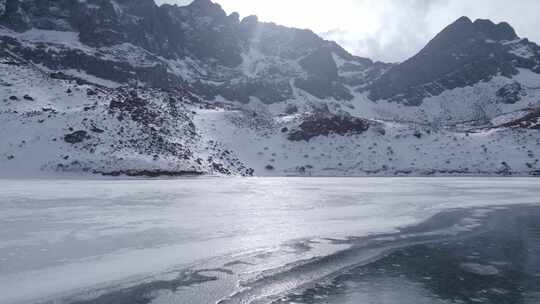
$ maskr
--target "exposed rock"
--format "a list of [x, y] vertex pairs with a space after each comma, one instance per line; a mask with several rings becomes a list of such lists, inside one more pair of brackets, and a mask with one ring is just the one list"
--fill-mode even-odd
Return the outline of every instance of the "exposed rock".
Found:
[[[95, 54], [91, 54], [75, 49], [53, 48], [45, 52], [40, 48], [30, 47], [13, 38], [5, 36], [0, 36], [0, 48], [5, 48], [23, 57], [36, 63], [42, 64], [46, 67], [53, 70], [64, 69], [71, 69], [82, 70], [89, 74], [100, 78], [107, 79], [120, 83], [127, 83], [137, 81], [142, 81], [154, 87], [167, 89], [176, 88], [182, 84], [182, 80], [180, 76], [170, 73], [166, 64], [156, 59], [153, 65], [133, 65], [126, 61], [113, 61], [106, 57], [99, 56]], [[56, 79], [61, 79], [71, 81], [75, 81], [78, 85], [90, 83], [83, 79], [66, 74], [62, 72], [52, 72], [49, 77]]]
[[64, 136], [64, 141], [71, 144], [74, 144], [82, 142], [85, 140], [90, 138], [87, 132], [83, 130], [79, 130], [72, 133], [68, 134]]
[[159, 177], [172, 177], [195, 176], [199, 176], [204, 174], [203, 172], [195, 171], [177, 171], [155, 170], [137, 170], [133, 170], [104, 172], [95, 171], [94, 174], [100, 174], [106, 176], [112, 176], [116, 177], [120, 176], [141, 177], [150, 177], [154, 178]]
[[512, 169], [507, 162], [502, 162], [498, 170], [497, 169], [497, 174], [505, 176], [511, 176], [512, 174]]
[[[379, 75], [382, 69], [369, 60], [352, 56], [335, 43], [327, 42], [311, 31], [284, 27], [258, 21], [256, 17], [246, 17], [239, 23], [238, 14], [227, 15], [219, 5], [207, 0], [197, 0], [186, 6], [163, 5], [158, 7], [152, 0], [129, 1], [125, 0], [53, 1], [29, 0], [20, 5], [18, 1], [10, 0], [13, 6], [10, 12], [19, 12], [20, 16], [10, 13], [10, 18], [0, 19], [1, 24], [16, 30], [25, 30], [31, 27], [50, 30], [79, 32], [81, 42], [92, 47], [111, 47], [128, 43], [147, 52], [147, 63], [137, 66], [124, 62], [110, 60], [110, 56], [101, 52], [91, 54], [78, 50], [54, 47], [44, 53], [40, 48], [23, 46], [9, 37], [0, 37], [0, 46], [53, 70], [64, 69], [83, 70], [88, 74], [120, 83], [143, 82], [155, 87], [170, 89], [187, 84], [178, 74], [172, 73], [167, 61], [162, 59], [184, 59], [188, 57], [210, 67], [215, 71], [201, 77], [204, 81], [195, 78], [188, 84], [196, 93], [208, 99], [212, 99], [219, 95], [231, 100], [247, 103], [253, 96], [268, 104], [285, 101], [294, 97], [290, 79], [296, 78], [299, 87], [320, 98], [333, 98], [347, 101], [353, 97], [338, 76], [338, 69], [331, 54], [337, 54], [341, 57], [357, 63], [355, 75]], [[242, 56], [251, 48], [276, 60], [265, 63], [268, 67], [255, 77], [242, 75], [236, 69], [243, 61]], [[80, 80], [58, 72], [50, 76], [69, 80]], [[300, 68], [293, 66], [292, 62], [297, 60]]]
[[91, 132], [98, 133], [104, 133], [104, 130], [96, 127], [94, 125], [90, 130]]
[[497, 127], [498, 128], [516, 128], [531, 129], [540, 130], [540, 108], [536, 109], [534, 109], [529, 112], [531, 113], [529, 113], [523, 117], [513, 121], [504, 124]]
[[293, 97], [293, 90], [288, 79], [276, 77], [278, 78], [256, 79], [245, 79], [232, 81], [219, 85], [211, 85], [200, 82], [196, 82], [193, 86], [195, 92], [209, 99], [212, 99], [219, 95], [229, 100], [239, 101], [243, 103], [247, 103], [250, 101], [250, 97], [256, 97], [264, 103], [269, 104], [284, 101]]
[[11, 28], [17, 31], [25, 31], [31, 27], [30, 22], [31, 19], [29, 17], [26, 13], [23, 6], [25, 4], [21, 1], [17, 0], [3, 0], [0, 4], [0, 8], [3, 12], [3, 14], [0, 14], [0, 24], [9, 26]]
[[110, 101], [109, 108], [111, 110], [117, 110], [128, 113], [133, 121], [139, 122], [147, 125], [154, 122], [158, 114], [153, 112], [148, 109], [147, 104], [145, 100], [141, 98], [136, 96], [131, 95], [127, 97], [125, 96], [118, 96], [119, 98], [123, 98], [123, 101], [121, 102], [114, 100]]
[[497, 97], [500, 102], [509, 104], [513, 104], [521, 100], [522, 94], [526, 94], [523, 89], [521, 84], [518, 82], [514, 82], [504, 86], [495, 93]]
[[342, 84], [338, 82], [329, 80], [329, 79], [323, 77], [313, 76], [309, 76], [305, 78], [299, 78], [295, 80], [295, 85], [316, 97], [321, 98], [319, 99], [333, 98], [337, 100], [350, 100], [354, 97], [347, 88]]
[[329, 49], [322, 47], [305, 57], [300, 60], [300, 64], [307, 72], [320, 78], [325, 79], [329, 81], [336, 81], [338, 77], [338, 70], [335, 62]]
[[294, 114], [298, 112], [298, 107], [295, 105], [291, 103], [290, 103], [286, 105], [285, 109], [285, 113], [289, 115], [290, 115]]
[[291, 131], [288, 136], [288, 139], [292, 141], [301, 141], [303, 140], [308, 141], [313, 138], [319, 136], [327, 136], [331, 134], [345, 135], [362, 133], [369, 129], [369, 125], [368, 121], [355, 117], [344, 115], [338, 115], [320, 112], [306, 116], [297, 129]]

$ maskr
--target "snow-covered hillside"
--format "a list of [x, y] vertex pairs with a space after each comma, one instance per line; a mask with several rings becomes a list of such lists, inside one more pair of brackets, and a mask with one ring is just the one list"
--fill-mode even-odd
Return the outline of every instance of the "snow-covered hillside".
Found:
[[26, 176], [49, 175], [55, 172], [77, 174], [83, 173], [113, 175], [121, 174], [150, 176], [161, 175], [190, 175], [207, 174], [248, 175], [252, 173], [235, 157], [233, 152], [224, 150], [218, 143], [209, 143], [199, 135], [192, 121], [195, 109], [208, 106], [187, 93], [180, 91], [165, 92], [161, 90], [125, 87], [113, 82], [77, 73], [78, 77], [51, 71], [9, 56], [0, 61], [0, 76], [2, 80], [0, 123], [1, 148], [0, 153], [0, 176]]
[[[353, 56], [334, 43], [323, 40], [311, 32], [258, 22], [255, 16], [240, 21], [235, 13], [228, 16], [219, 6], [207, 0], [197, 0], [189, 6], [156, 6], [152, 0], [128, 1], [80, 1], [72, 6], [62, 3], [38, 6], [35, 1], [7, 0], [9, 10], [0, 13], [0, 176], [79, 175], [83, 174], [148, 176], [198, 174], [233, 175], [311, 175], [315, 176], [392, 175], [540, 175], [540, 49], [536, 44], [517, 37], [509, 25], [461, 19], [443, 31], [419, 54], [402, 64], [392, 65]], [[80, 23], [72, 17], [82, 15], [92, 22]], [[422, 77], [406, 77], [421, 69]], [[426, 61], [440, 63], [428, 67]]]
[[[254, 169], [257, 175], [365, 176], [370, 175], [476, 175], [539, 174], [540, 135], [537, 129], [508, 128], [498, 128], [488, 127], [489, 123], [476, 127], [476, 121], [448, 126], [428, 124], [422, 121], [383, 119], [378, 113], [388, 115], [385, 103], [379, 107], [366, 102], [365, 112], [370, 114], [370, 129], [358, 134], [318, 136], [305, 141], [294, 141], [289, 138], [289, 130], [296, 130], [303, 120], [303, 114], [286, 115], [279, 113], [265, 113], [265, 117], [248, 115], [244, 111], [200, 110], [195, 117], [195, 124], [201, 127], [201, 132], [205, 137], [220, 140], [228, 148], [238, 152], [241, 159]], [[504, 121], [513, 121], [515, 115], [520, 116], [520, 110], [506, 109], [508, 114], [491, 116], [491, 120], [498, 124]], [[363, 112], [363, 106], [358, 106], [350, 112], [358, 111]], [[348, 115], [340, 111], [329, 115]]]

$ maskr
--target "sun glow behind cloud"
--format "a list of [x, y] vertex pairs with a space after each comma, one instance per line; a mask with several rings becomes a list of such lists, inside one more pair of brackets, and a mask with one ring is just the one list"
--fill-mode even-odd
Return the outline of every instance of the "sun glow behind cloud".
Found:
[[[507, 0], [336, 0], [329, 1], [323, 0], [216, 0], [228, 13], [236, 11], [243, 16], [254, 14], [262, 21], [300, 28], [309, 28], [326, 39], [336, 41], [353, 54], [383, 61], [401, 61], [415, 54], [437, 33], [450, 23], [462, 16], [467, 15], [472, 19], [479, 18], [491, 19], [495, 22], [508, 21], [513, 25], [521, 36], [530, 38], [534, 41], [540, 42], [540, 19], [537, 15], [540, 10], [540, 0], [522, 0], [511, 2]], [[187, 5], [192, 0], [157, 0], [158, 3], [175, 3], [181, 5]]]

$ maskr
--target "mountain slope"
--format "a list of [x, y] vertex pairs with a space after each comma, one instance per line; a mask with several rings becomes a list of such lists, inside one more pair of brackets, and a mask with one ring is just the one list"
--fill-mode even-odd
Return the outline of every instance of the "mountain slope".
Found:
[[116, 83], [91, 77], [85, 74], [80, 78], [57, 72], [45, 72], [43, 68], [5, 54], [0, 62], [3, 91], [2, 110], [0, 114], [0, 134], [2, 145], [0, 157], [3, 176], [17, 176], [36, 175], [38, 171], [72, 173], [90, 173], [108, 175], [126, 174], [151, 176], [162, 175], [232, 174], [247, 175], [252, 174], [233, 154], [214, 143], [205, 142], [196, 132], [193, 122], [192, 109], [208, 106], [197, 98], [181, 90], [165, 92], [161, 90], [123, 87]]
[[418, 54], [403, 63], [392, 65], [353, 56], [333, 42], [323, 40], [312, 32], [259, 22], [253, 15], [240, 20], [238, 14], [227, 15], [219, 5], [207, 0], [197, 0], [187, 6], [157, 5], [151, 0], [24, 1], [8, 0], [0, 6], [0, 128], [0, 175], [100, 174], [149, 176], [195, 174], [240, 175], [460, 175], [539, 174], [540, 135], [538, 131], [540, 102], [539, 46], [525, 39], [520, 39], [508, 24], [462, 18], [442, 31]]

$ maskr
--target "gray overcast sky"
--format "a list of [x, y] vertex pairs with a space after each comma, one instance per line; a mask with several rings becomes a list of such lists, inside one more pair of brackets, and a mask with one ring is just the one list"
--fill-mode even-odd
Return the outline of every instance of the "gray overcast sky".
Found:
[[[437, 33], [447, 25], [462, 16], [468, 16], [473, 20], [477, 18], [491, 19], [495, 22], [507, 21], [514, 27], [520, 36], [540, 43], [540, 0], [334, 0], [330, 1], [324, 0], [216, 0], [229, 13], [236, 11], [242, 16], [254, 14], [262, 21], [274, 22], [283, 25], [310, 29], [327, 39], [336, 41], [353, 54], [383, 61], [401, 61], [411, 56], [419, 50]], [[181, 5], [189, 4], [192, 0], [157, 0], [156, 3], [175, 3]]]

